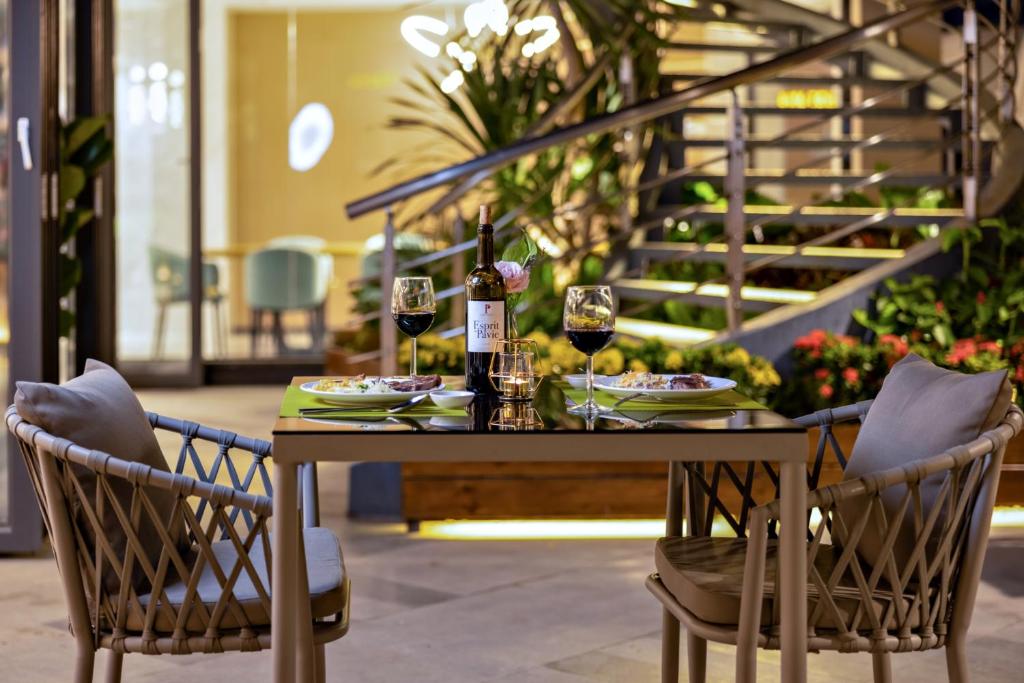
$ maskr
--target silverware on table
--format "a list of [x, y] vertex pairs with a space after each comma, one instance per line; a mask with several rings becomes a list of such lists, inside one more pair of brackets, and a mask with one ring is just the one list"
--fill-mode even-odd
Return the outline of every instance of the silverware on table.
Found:
[[[365, 412], [374, 409], [374, 406], [365, 405], [363, 406], [339, 407], [305, 408], [300, 408], [299, 411], [300, 416], [317, 416], [332, 415], [336, 413], [357, 412]], [[414, 397], [406, 401], [387, 408], [384, 412], [391, 414], [399, 413], [420, 403], [427, 397], [427, 393]]]
[[637, 392], [626, 396], [616, 401], [612, 406], [612, 408], [616, 408], [624, 403], [644, 396], [647, 400], [664, 403], [665, 401], [659, 397], [648, 394], [645, 392]]

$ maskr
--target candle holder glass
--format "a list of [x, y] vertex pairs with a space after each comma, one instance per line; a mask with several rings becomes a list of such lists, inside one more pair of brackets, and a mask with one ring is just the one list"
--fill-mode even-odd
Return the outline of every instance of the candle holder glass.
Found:
[[537, 410], [527, 403], [510, 401], [502, 404], [494, 410], [488, 423], [488, 427], [501, 431], [530, 431], [543, 426], [543, 422]]
[[535, 370], [535, 362], [539, 355], [539, 349], [535, 341], [527, 339], [509, 339], [498, 342], [492, 355], [489, 372], [490, 381], [497, 392], [499, 400], [505, 402], [528, 402], [532, 400], [543, 377]]

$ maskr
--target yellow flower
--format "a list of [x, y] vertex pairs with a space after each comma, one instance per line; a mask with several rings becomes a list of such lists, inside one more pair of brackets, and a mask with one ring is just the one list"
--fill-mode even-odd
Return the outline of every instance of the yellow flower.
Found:
[[649, 367], [641, 360], [635, 358], [629, 361], [629, 370], [632, 372], [645, 372], [649, 371]]
[[683, 365], [683, 357], [681, 352], [674, 350], [669, 352], [665, 357], [664, 364], [666, 371], [671, 372], [681, 372]]
[[736, 347], [727, 353], [724, 360], [728, 364], [739, 367], [746, 366], [751, 360], [750, 354], [743, 347]]
[[612, 375], [617, 375], [622, 373], [625, 366], [625, 357], [620, 349], [612, 347], [595, 356], [595, 372], [599, 374]]

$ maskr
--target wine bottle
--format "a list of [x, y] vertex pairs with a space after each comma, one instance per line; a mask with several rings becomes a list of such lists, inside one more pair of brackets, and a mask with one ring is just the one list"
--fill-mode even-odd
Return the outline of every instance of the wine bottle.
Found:
[[492, 395], [497, 393], [490, 381], [488, 375], [492, 352], [497, 342], [506, 337], [505, 282], [494, 261], [494, 228], [490, 221], [490, 208], [481, 205], [478, 230], [477, 261], [476, 266], [468, 275], [465, 282], [466, 290], [466, 388], [478, 394]]

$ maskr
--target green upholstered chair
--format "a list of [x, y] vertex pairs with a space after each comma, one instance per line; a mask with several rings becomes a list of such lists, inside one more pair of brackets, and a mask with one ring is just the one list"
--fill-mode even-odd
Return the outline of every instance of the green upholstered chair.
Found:
[[[156, 246], [151, 246], [149, 250], [151, 273], [157, 307], [153, 344], [153, 358], [158, 359], [163, 356], [166, 330], [167, 309], [172, 304], [189, 303], [189, 259], [181, 254]], [[225, 296], [220, 287], [220, 270], [215, 264], [202, 263], [203, 302], [210, 304], [214, 321], [212, 328], [214, 332], [215, 353], [219, 356], [225, 355], [225, 321], [223, 315], [223, 304]]]
[[321, 275], [322, 269], [319, 255], [305, 248], [271, 247], [249, 254], [245, 260], [245, 289], [246, 301], [252, 316], [252, 354], [256, 355], [260, 339], [264, 330], [263, 322], [266, 314], [270, 312], [272, 319], [272, 334], [276, 352], [281, 354], [287, 351], [281, 316], [288, 311], [301, 310], [308, 311], [313, 350], [321, 347], [323, 336], [323, 318], [322, 313], [327, 291]]

